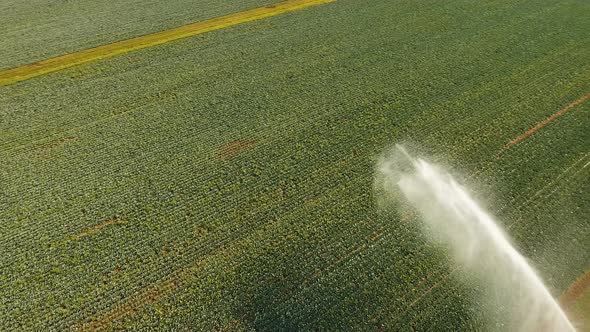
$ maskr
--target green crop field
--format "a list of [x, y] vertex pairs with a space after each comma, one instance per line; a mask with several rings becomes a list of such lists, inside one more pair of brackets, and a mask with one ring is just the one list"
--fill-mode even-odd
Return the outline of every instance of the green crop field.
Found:
[[[463, 282], [445, 253], [422, 236], [419, 218], [393, 209], [379, 209], [373, 187], [376, 161], [383, 151], [399, 141], [418, 146], [429, 160], [448, 166], [459, 181], [467, 184], [507, 231], [516, 247], [529, 259], [556, 299], [590, 267], [590, 2], [583, 0], [453, 0], [337, 0], [39, 76], [0, 89], [0, 331], [26, 331], [124, 329], [144, 330], [233, 331], [248, 330], [439, 331], [502, 330], [502, 307], [496, 313], [480, 310], [486, 301], [482, 287]], [[96, 46], [271, 4], [272, 0], [225, 1], [219, 0], [25, 1], [7, 0], [0, 2], [0, 71]], [[575, 307], [576, 315], [589, 317], [587, 298]]]

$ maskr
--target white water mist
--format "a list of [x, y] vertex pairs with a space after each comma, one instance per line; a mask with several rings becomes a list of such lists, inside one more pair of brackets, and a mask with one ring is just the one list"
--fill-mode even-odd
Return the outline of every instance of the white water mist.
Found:
[[482, 209], [461, 185], [439, 167], [433, 165], [421, 159], [414, 159], [399, 145], [394, 150], [379, 161], [376, 182], [377, 190], [388, 199], [401, 199], [409, 203], [421, 214], [427, 236], [449, 249], [454, 260], [464, 273], [476, 278], [490, 294], [502, 299], [502, 304], [511, 317], [504, 317], [506, 330], [525, 331], [576, 331], [538, 276], [525, 259], [510, 243], [504, 233], [490, 215]]

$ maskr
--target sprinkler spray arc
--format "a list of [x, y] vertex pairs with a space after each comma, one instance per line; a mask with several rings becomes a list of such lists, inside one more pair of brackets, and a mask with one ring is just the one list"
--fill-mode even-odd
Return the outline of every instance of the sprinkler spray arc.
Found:
[[377, 189], [391, 198], [402, 197], [421, 213], [424, 225], [423, 229], [428, 237], [448, 248], [456, 264], [496, 294], [503, 294], [513, 316], [507, 318], [510, 331], [575, 331], [574, 327], [528, 262], [511, 244], [507, 237], [490, 215], [483, 210], [461, 185], [456, 182], [448, 173], [420, 158], [413, 158], [401, 145], [396, 145], [394, 152], [379, 161], [375, 184]]

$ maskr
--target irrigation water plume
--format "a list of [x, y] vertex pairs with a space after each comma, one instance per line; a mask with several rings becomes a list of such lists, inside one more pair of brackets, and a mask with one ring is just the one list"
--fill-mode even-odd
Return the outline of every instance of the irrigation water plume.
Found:
[[502, 299], [501, 306], [507, 308], [510, 317], [504, 317], [506, 322], [504, 329], [514, 331], [575, 331], [573, 326], [538, 276], [525, 259], [510, 243], [504, 233], [489, 214], [482, 209], [461, 185], [440, 168], [421, 159], [412, 158], [401, 146], [397, 146], [388, 155], [384, 155], [379, 162], [376, 178], [376, 189], [388, 199], [401, 199], [410, 203], [422, 216], [424, 229], [429, 237], [448, 248], [456, 264], [466, 273], [485, 285], [487, 292]]

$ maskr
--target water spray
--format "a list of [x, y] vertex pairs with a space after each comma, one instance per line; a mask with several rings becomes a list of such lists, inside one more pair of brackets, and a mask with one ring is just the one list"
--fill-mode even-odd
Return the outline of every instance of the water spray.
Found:
[[399, 199], [408, 203], [421, 214], [425, 232], [430, 239], [448, 248], [455, 263], [467, 274], [473, 276], [494, 294], [498, 294], [506, 301], [502, 304], [509, 307], [511, 317], [506, 317], [507, 330], [524, 331], [575, 331], [573, 326], [534, 270], [510, 242], [508, 238], [490, 215], [483, 210], [461, 185], [439, 167], [431, 164], [420, 158], [414, 158], [402, 147], [398, 145], [389, 155], [385, 155], [379, 162], [376, 180], [376, 189], [388, 199]]

